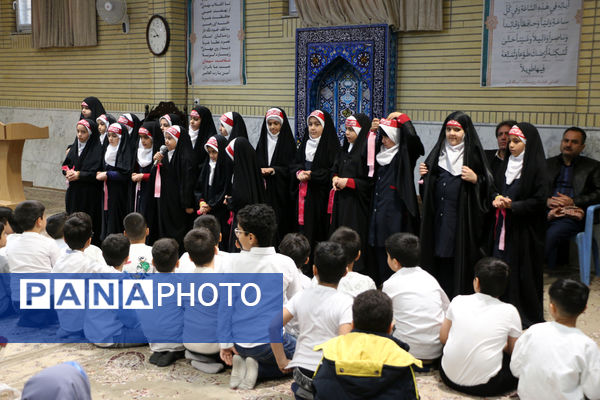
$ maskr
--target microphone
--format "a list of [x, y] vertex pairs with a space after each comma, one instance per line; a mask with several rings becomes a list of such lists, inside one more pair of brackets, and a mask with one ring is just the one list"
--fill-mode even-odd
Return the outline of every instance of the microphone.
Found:
[[[163, 158], [167, 156], [168, 150], [167, 146], [166, 145], [162, 145], [160, 148], [160, 152], [163, 157]], [[160, 161], [159, 160], [155, 160], [153, 165], [156, 166], [158, 165]]]

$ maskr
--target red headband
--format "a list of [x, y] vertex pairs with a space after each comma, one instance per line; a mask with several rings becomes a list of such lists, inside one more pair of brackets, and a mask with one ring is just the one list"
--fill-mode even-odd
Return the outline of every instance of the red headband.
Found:
[[383, 118], [379, 120], [379, 125], [381, 125], [393, 128], [398, 128], [398, 124], [396, 119], [387, 119]]
[[196, 110], [193, 110], [190, 112], [190, 116], [193, 117], [200, 117], [200, 115]]
[[463, 129], [462, 125], [457, 121], [455, 120], [451, 120], [447, 122], [446, 126], [458, 127], [459, 128]]
[[281, 119], [282, 122], [283, 120], [283, 113], [278, 109], [274, 108], [267, 110], [266, 119], [268, 120], [273, 117], [276, 118]]
[[518, 137], [522, 139], [522, 141], [526, 142], [526, 138], [523, 133], [521, 129], [516, 125], [515, 125], [510, 129], [509, 134], [509, 135], [513, 135]]
[[82, 108], [83, 107], [88, 107], [89, 108], [88, 104], [84, 101], [81, 103]]
[[167, 114], [164, 115], [160, 118], [163, 119], [163, 118], [167, 120], [169, 124], [169, 126], [172, 126], [172, 122], [170, 116]]
[[114, 123], [110, 125], [108, 129], [108, 132], [113, 133], [120, 135], [122, 134], [122, 130], [121, 126], [118, 123]]
[[214, 150], [218, 152], [218, 144], [217, 139], [213, 136], [214, 137], [210, 137], [205, 145], [205, 149], [206, 147], [207, 146], [213, 148]]
[[228, 155], [231, 159], [233, 162], [234, 158], [234, 144], [235, 138], [234, 141], [233, 141], [226, 147], [226, 151]]
[[90, 125], [88, 121], [84, 119], [80, 119], [82, 120], [78, 121], [77, 125], [82, 125], [86, 127], [88, 131], [88, 133], [91, 129]]
[[167, 133], [168, 133], [177, 139], [181, 138], [180, 137], [180, 130], [175, 127], [176, 126], [172, 126], [167, 129]]
[[232, 127], [233, 127], [234, 123], [232, 119], [230, 118], [225, 114], [224, 114], [220, 117], [220, 121]]
[[357, 120], [354, 116], [351, 116], [346, 119], [345, 124], [346, 127], [353, 127], [362, 128], [359, 124]]
[[131, 128], [135, 127], [133, 121], [128, 119], [128, 118], [123, 115], [121, 115], [118, 119], [117, 123], [121, 123]]
[[323, 112], [319, 110], [315, 110], [309, 115], [309, 119], [311, 117], [315, 117], [319, 119], [324, 120], [324, 114]]
[[144, 127], [140, 127], [138, 134], [142, 135], [146, 135], [152, 138], [152, 135], [149, 130]]

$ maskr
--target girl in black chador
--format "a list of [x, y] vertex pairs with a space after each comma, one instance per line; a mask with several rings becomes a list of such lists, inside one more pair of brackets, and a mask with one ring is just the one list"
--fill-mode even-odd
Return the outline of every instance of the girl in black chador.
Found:
[[546, 201], [550, 194], [550, 183], [545, 171], [546, 165], [543, 146], [536, 128], [528, 123], [519, 123], [510, 129], [508, 149], [510, 153], [496, 172], [495, 183], [499, 192], [495, 194], [492, 204], [496, 210], [494, 227], [493, 256], [503, 259], [510, 267], [509, 283], [506, 294], [503, 298], [515, 306], [519, 311], [524, 329], [543, 320], [543, 257], [546, 221]]
[[219, 130], [222, 135], [227, 138], [229, 142], [238, 137], [242, 137], [248, 139], [247, 129], [244, 121], [242, 117], [239, 113], [235, 112], [227, 112], [220, 117], [220, 125]]
[[195, 161], [200, 172], [207, 158], [207, 154], [205, 147], [207, 140], [217, 134], [211, 111], [207, 107], [196, 105], [191, 111], [189, 117], [189, 130], [188, 130], [195, 156]]
[[132, 182], [131, 195], [131, 210], [146, 215], [146, 211], [149, 192], [152, 188], [149, 182], [153, 165], [153, 155], [160, 150], [160, 148], [164, 143], [164, 137], [157, 121], [145, 121], [138, 131], [138, 141], [134, 152], [135, 156], [131, 178]]
[[65, 197], [65, 206], [67, 213], [84, 212], [91, 216], [94, 234], [91, 242], [96, 245], [101, 244], [102, 210], [102, 183], [96, 180], [96, 173], [102, 169], [103, 151], [95, 121], [91, 119], [82, 119], [77, 124], [77, 136], [72, 144], [62, 165], [63, 173], [67, 177], [68, 185]]
[[331, 186], [331, 169], [340, 150], [340, 144], [333, 121], [329, 113], [319, 110], [314, 110], [307, 119], [308, 125], [303, 137], [302, 142], [296, 153], [295, 161], [292, 167], [292, 175], [294, 191], [293, 196], [296, 207], [295, 219], [298, 225], [298, 230], [307, 237], [313, 249], [317, 242], [327, 240], [329, 232], [330, 218], [328, 211], [328, 203]]
[[493, 181], [484, 152], [470, 117], [463, 112], [457, 111], [448, 116], [444, 122], [437, 142], [419, 169], [422, 177], [421, 194], [423, 201], [423, 208], [421, 228], [421, 265], [436, 277], [442, 287], [450, 298], [458, 294], [472, 293], [473, 267], [478, 260], [485, 255], [484, 218], [490, 209], [489, 198], [492, 191]]
[[288, 233], [293, 230], [294, 210], [291, 206], [290, 178], [291, 179], [290, 169], [296, 153], [296, 144], [287, 116], [281, 108], [272, 108], [267, 111], [261, 128], [260, 137], [256, 149], [257, 161], [266, 185], [266, 201], [275, 211], [278, 225], [277, 230], [276, 245]]

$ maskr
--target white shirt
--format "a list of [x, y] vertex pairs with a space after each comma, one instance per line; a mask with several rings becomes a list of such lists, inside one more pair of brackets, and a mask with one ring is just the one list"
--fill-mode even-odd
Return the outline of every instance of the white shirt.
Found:
[[129, 258], [128, 262], [123, 266], [123, 272], [132, 273], [143, 273], [147, 272], [150, 273], [157, 272], [155, 268], [152, 264], [152, 247], [147, 245], [143, 243], [130, 244]]
[[8, 241], [6, 248], [6, 253], [11, 273], [46, 273], [50, 272], [61, 254], [60, 250], [53, 239], [34, 232], [24, 232], [18, 237]]
[[387, 294], [392, 299], [395, 329], [393, 336], [405, 342], [410, 345], [410, 353], [419, 359], [430, 360], [438, 358], [442, 353], [442, 345], [439, 339], [440, 329], [450, 302], [447, 296], [435, 278], [419, 267], [412, 268], [402, 268], [394, 273], [390, 278], [383, 283], [382, 292]]
[[299, 334], [293, 358], [287, 368], [299, 367], [315, 371], [322, 357], [322, 353], [313, 350], [314, 346], [321, 344], [338, 335], [340, 325], [352, 322], [352, 307], [353, 301], [352, 297], [333, 288], [321, 285], [307, 289], [292, 298], [284, 307], [298, 320]]
[[[302, 290], [299, 274], [300, 274], [294, 262], [290, 257], [276, 253], [274, 247], [254, 247], [247, 251], [242, 251], [239, 253], [233, 253], [229, 255], [229, 265], [218, 272], [229, 273], [283, 273], [283, 294], [284, 304], [296, 294]], [[237, 343], [243, 347], [250, 348], [258, 346], [264, 343]], [[229, 344], [221, 344], [222, 348], [230, 347]]]
[[[186, 252], [179, 258], [179, 265], [174, 272], [179, 273], [193, 273], [198, 272], [196, 266], [189, 256], [188, 252]], [[214, 260], [214, 272], [223, 272], [228, 269], [227, 265], [228, 265], [230, 253], [223, 251], [219, 250], [219, 252], [215, 255]]]
[[[354, 298], [359, 294], [367, 290], [376, 289], [375, 283], [370, 277], [354, 271], [349, 271], [339, 282], [337, 289], [339, 291], [347, 294]], [[318, 286], [318, 281], [315, 276], [312, 279], [312, 286], [314, 287]]]
[[57, 239], [53, 239], [55, 242], [57, 246], [61, 251], [68, 250], [69, 248], [69, 247], [64, 240], [64, 238], [61, 238]]
[[443, 348], [442, 366], [448, 378], [456, 384], [464, 386], [472, 386], [486, 383], [500, 371], [502, 365], [503, 349], [506, 345], [509, 337], [517, 338], [521, 333], [521, 321], [517, 310], [513, 305], [502, 302], [498, 299], [482, 293], [476, 293], [471, 295], [454, 297], [448, 308], [446, 318], [452, 322], [447, 342]]
[[94, 245], [90, 245], [83, 252], [85, 256], [99, 263], [106, 265], [106, 263], [103, 256], [102, 251], [100, 248]]
[[591, 399], [600, 399], [600, 350], [597, 344], [578, 329], [570, 327], [554, 322], [547, 322], [534, 325], [527, 330], [517, 341], [512, 355], [510, 367], [513, 374], [519, 378], [518, 393], [521, 400], [536, 399], [551, 400], [555, 399], [584, 400], [584, 395]]
[[[298, 275], [302, 289], [303, 291], [309, 288], [318, 286], [318, 282], [314, 278], [313, 280], [304, 274], [300, 270]], [[285, 331], [290, 334], [297, 338], [299, 334], [299, 325], [298, 320], [295, 318], [288, 322], [285, 326]], [[284, 303], [285, 308], [286, 303]]]
[[99, 263], [84, 255], [83, 251], [67, 249], [69, 250], [64, 251], [57, 261], [52, 271], [54, 273], [114, 273], [117, 271], [113, 268], [108, 266], [104, 263]]

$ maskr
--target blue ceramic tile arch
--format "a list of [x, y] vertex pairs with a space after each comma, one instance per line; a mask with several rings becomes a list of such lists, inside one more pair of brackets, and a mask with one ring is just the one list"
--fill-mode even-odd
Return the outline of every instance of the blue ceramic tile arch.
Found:
[[[353, 104], [352, 110], [366, 113], [371, 117], [381, 117], [393, 110], [395, 94], [395, 37], [387, 25], [371, 25], [367, 26], [353, 26], [297, 29], [296, 36], [296, 130], [298, 139], [303, 135], [306, 125], [306, 116], [319, 105], [331, 113], [340, 133], [349, 108], [344, 110], [344, 101]], [[322, 94], [323, 90], [333, 98], [327, 100]], [[357, 86], [351, 88], [354, 81]]]

